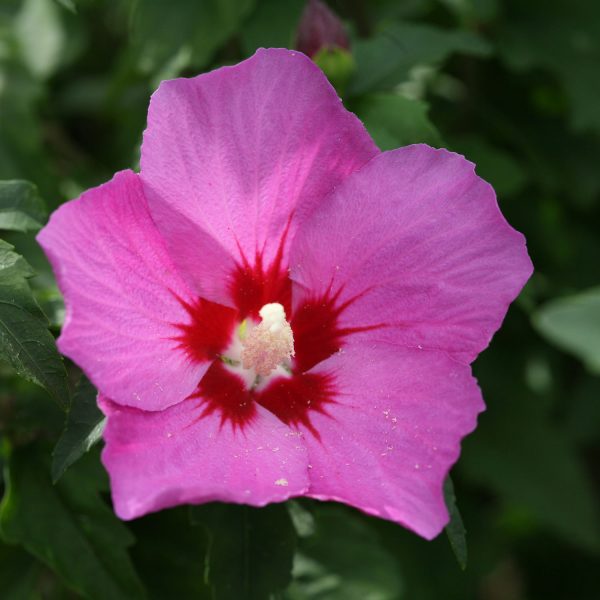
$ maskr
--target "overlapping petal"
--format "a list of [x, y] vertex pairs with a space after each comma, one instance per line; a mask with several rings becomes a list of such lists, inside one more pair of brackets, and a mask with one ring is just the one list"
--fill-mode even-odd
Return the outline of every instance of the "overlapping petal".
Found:
[[[196, 291], [211, 300], [231, 305], [230, 276], [243, 257], [252, 265], [259, 254], [267, 267], [272, 262], [280, 247], [285, 231], [288, 243], [306, 214], [346, 177], [379, 152], [359, 120], [345, 109], [334, 90], [318, 67], [304, 55], [286, 50], [260, 50], [251, 58], [233, 67], [227, 67], [190, 79], [164, 81], [152, 97], [142, 150], [141, 174], [154, 220], [167, 242], [171, 255]], [[287, 257], [287, 243], [283, 240], [283, 250]]]
[[428, 539], [435, 537], [447, 523], [448, 515], [443, 496], [442, 486], [449, 469], [458, 458], [461, 439], [475, 428], [477, 415], [484, 407], [479, 388], [468, 367], [440, 352], [400, 348], [387, 344], [374, 345], [357, 343], [321, 363], [310, 372], [330, 377], [336, 390], [332, 403], [327, 404], [325, 412], [314, 412], [310, 415], [312, 426], [319, 433], [318, 437], [301, 424], [309, 454], [311, 484], [308, 495], [320, 499], [345, 502], [371, 514], [398, 522]]
[[175, 338], [181, 333], [175, 325], [189, 322], [189, 315], [182, 302], [191, 302], [193, 298], [178, 274], [150, 217], [139, 177], [129, 170], [119, 173], [109, 182], [85, 193], [78, 199], [61, 206], [37, 237], [51, 262], [66, 303], [66, 318], [58, 344], [60, 351], [77, 363], [101, 391], [120, 403], [150, 410], [160, 409], [178, 402], [189, 395], [208, 366], [209, 361], [190, 361]]
[[205, 412], [200, 398], [189, 399], [161, 412], [146, 412], [116, 404], [102, 397], [99, 404], [109, 419], [103, 435], [106, 444], [101, 458], [110, 475], [112, 495], [116, 512], [122, 519], [130, 519], [164, 508], [187, 503], [200, 503], [219, 500], [260, 506], [302, 494], [308, 489], [307, 454], [305, 446], [298, 435], [261, 407], [257, 405], [254, 417], [242, 430], [223, 420], [218, 412]]
[[343, 182], [326, 202], [320, 205], [296, 236], [290, 252], [291, 277], [295, 283], [294, 303], [297, 307], [311, 297], [334, 296], [340, 306], [347, 304], [340, 317], [341, 327], [371, 327], [366, 334], [373, 341], [384, 340], [400, 346], [442, 350], [465, 362], [471, 362], [486, 345], [500, 325], [510, 302], [516, 297], [532, 271], [523, 236], [508, 225], [498, 208], [493, 188], [475, 174], [473, 164], [456, 154], [422, 145], [415, 145], [381, 154]]

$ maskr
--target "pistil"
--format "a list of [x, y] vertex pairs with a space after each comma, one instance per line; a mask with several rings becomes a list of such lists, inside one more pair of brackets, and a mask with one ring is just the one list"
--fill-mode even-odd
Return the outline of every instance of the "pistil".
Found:
[[248, 331], [242, 340], [243, 348], [241, 354], [242, 366], [246, 369], [253, 369], [259, 377], [266, 377], [280, 365], [287, 365], [294, 354], [294, 345], [293, 332], [286, 318], [285, 310], [280, 303], [271, 303], [263, 306], [259, 312], [262, 322]]

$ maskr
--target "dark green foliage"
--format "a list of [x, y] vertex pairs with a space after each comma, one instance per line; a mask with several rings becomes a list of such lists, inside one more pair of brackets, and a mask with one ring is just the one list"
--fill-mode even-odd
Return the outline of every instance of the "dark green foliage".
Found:
[[503, 198], [514, 195], [522, 191], [527, 181], [527, 177], [522, 166], [518, 164], [509, 152], [498, 147], [475, 135], [454, 138], [450, 142], [451, 148], [469, 158], [476, 166], [476, 173], [493, 185], [498, 197]]
[[167, 8], [162, 0], [145, 0], [138, 4], [132, 14], [132, 26], [134, 45], [139, 68], [155, 77], [162, 75], [170, 76], [173, 69], [192, 67], [198, 69], [204, 67], [218, 49], [237, 31], [244, 19], [251, 11], [254, 5], [254, 0], [204, 0], [200, 2], [193, 0], [171, 0]]
[[536, 312], [534, 322], [539, 331], [551, 341], [580, 357], [593, 372], [600, 373], [600, 288], [586, 290], [580, 294], [555, 300], [543, 306]]
[[513, 414], [518, 406], [509, 401], [510, 408], [498, 412], [493, 422], [488, 418], [482, 417], [482, 435], [466, 442], [467, 451], [461, 466], [466, 475], [473, 480], [486, 485], [497, 493], [504, 502], [519, 508], [533, 523], [537, 522], [569, 540], [595, 551], [600, 550], [600, 515], [592, 486], [571, 443], [557, 427], [549, 423], [547, 418], [525, 405], [519, 408], [525, 418], [514, 419]]
[[48, 322], [35, 300], [26, 280], [34, 275], [33, 270], [23, 258], [14, 252], [14, 247], [0, 239], [0, 360], [6, 361], [23, 377], [45, 388], [55, 401], [64, 407], [68, 404], [69, 393], [67, 388], [66, 373], [62, 359], [58, 353], [52, 336], [48, 330]]
[[40, 229], [46, 214], [44, 203], [38, 194], [37, 188], [28, 181], [0, 181], [0, 230], [28, 231]]
[[376, 90], [388, 90], [408, 79], [411, 69], [420, 66], [437, 64], [456, 52], [467, 53], [479, 55], [487, 53], [488, 47], [483, 39], [470, 32], [443, 29], [426, 25], [403, 22], [385, 28], [369, 40], [357, 42], [355, 46], [357, 70], [349, 92], [354, 95]]
[[208, 547], [205, 561], [205, 580], [215, 598], [243, 598], [249, 600], [266, 600], [283, 591], [290, 582], [295, 549], [295, 533], [289, 513], [284, 505], [274, 504], [261, 509], [245, 506], [221, 504], [210, 504], [191, 509], [191, 523], [203, 526], [208, 537]]
[[126, 549], [134, 542], [133, 537], [101, 499], [102, 479], [98, 474], [97, 457], [91, 457], [87, 463], [83, 461], [71, 470], [57, 486], [53, 486], [49, 474], [48, 448], [44, 445], [31, 445], [26, 448], [12, 450], [6, 469], [6, 492], [0, 506], [0, 534], [7, 543], [21, 544], [31, 553], [54, 570], [70, 588], [92, 599], [137, 599], [145, 596], [140, 582], [129, 560]]
[[339, 506], [314, 504], [310, 505], [315, 523], [314, 531], [301, 537], [294, 565], [294, 582], [286, 596], [292, 600], [361, 600], [365, 598], [375, 598], [379, 600], [393, 600], [398, 597], [402, 589], [402, 579], [389, 553], [383, 546], [378, 536], [360, 516], [357, 512]]
[[82, 375], [74, 395], [68, 412], [64, 430], [53, 452], [52, 469], [52, 479], [56, 483], [66, 470], [94, 445], [100, 438], [104, 427], [105, 419], [96, 402], [97, 391], [84, 375]]
[[361, 119], [379, 147], [383, 150], [389, 150], [413, 143], [426, 143], [437, 148], [442, 145], [439, 133], [428, 118], [428, 106], [422, 101], [394, 94], [379, 93], [365, 96], [355, 103], [352, 108]]
[[582, 131], [592, 128], [600, 133], [600, 113], [597, 108], [600, 101], [600, 80], [597, 75], [600, 62], [600, 47], [597, 43], [600, 33], [600, 8], [597, 2], [586, 0], [572, 0], [568, 3], [561, 0], [528, 0], [527, 2], [515, 3], [514, 17], [509, 26], [501, 26], [499, 30], [499, 53], [513, 68], [526, 71], [538, 67], [546, 68], [557, 76], [570, 105], [568, 119], [573, 128]]
[[243, 50], [248, 55], [252, 54], [257, 47], [293, 47], [296, 36], [296, 28], [305, 4], [304, 0], [288, 0], [284, 3], [279, 0], [257, 0], [256, 9], [252, 12], [239, 32]]
[[37, 585], [41, 569], [39, 564], [26, 552], [17, 546], [11, 546], [0, 543], [0, 580], [2, 583], [2, 591], [3, 597], [7, 600], [25, 600], [31, 598], [36, 599], [40, 597], [36, 592]]
[[35, 600], [146, 598], [153, 600], [288, 598], [292, 600], [516, 600], [577, 600], [597, 597], [600, 566], [600, 300], [600, 168], [600, 3], [589, 0], [331, 0], [326, 3], [342, 17], [351, 37], [351, 55], [324, 54], [320, 64], [337, 85], [347, 107], [358, 114], [382, 150], [422, 142], [460, 152], [476, 164], [477, 172], [493, 185], [507, 220], [526, 235], [536, 272], [489, 347], [473, 366], [488, 406], [477, 429], [466, 441], [445, 494], [451, 518], [445, 534], [429, 543], [395, 525], [337, 505], [302, 499], [261, 509], [213, 504], [191, 509], [180, 507], [124, 524], [113, 515], [97, 446], [103, 423], [92, 385], [83, 377], [69, 409], [69, 389], [80, 376], [77, 368], [59, 357], [54, 341], [65, 314], [52, 272], [34, 238], [49, 209], [110, 178], [114, 170], [136, 168], [149, 97], [162, 78], [192, 75], [246, 58], [261, 46], [293, 46], [303, 0], [2, 0], [0, 8], [0, 378], [0, 599]]
[[206, 580], [206, 565], [209, 536], [204, 528], [190, 525], [189, 510], [186, 506], [150, 515], [130, 523], [137, 543], [131, 550], [132, 558], [138, 571], [143, 574], [149, 600], [170, 600], [174, 598], [207, 599], [213, 600], [210, 586]]
[[467, 566], [468, 556], [466, 536], [466, 532], [463, 521], [457, 506], [454, 488], [451, 478], [448, 476], [444, 485], [444, 492], [446, 503], [450, 517], [450, 521], [446, 527], [446, 532], [453, 551], [460, 566], [464, 570]]

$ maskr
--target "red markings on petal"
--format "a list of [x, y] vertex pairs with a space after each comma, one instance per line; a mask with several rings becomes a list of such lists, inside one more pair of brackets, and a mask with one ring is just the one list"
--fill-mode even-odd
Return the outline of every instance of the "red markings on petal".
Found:
[[259, 310], [266, 304], [274, 302], [282, 304], [287, 315], [291, 315], [291, 326], [294, 334], [295, 356], [292, 366], [292, 375], [288, 378], [280, 377], [268, 383], [267, 387], [259, 391], [251, 387], [219, 360], [214, 361], [199, 383], [196, 391], [189, 397], [199, 400], [202, 411], [198, 419], [219, 410], [223, 424], [228, 421], [235, 428], [243, 428], [256, 414], [256, 402], [290, 426], [302, 425], [318, 438], [319, 434], [311, 424], [310, 415], [312, 411], [326, 413], [326, 405], [335, 402], [336, 389], [333, 378], [322, 374], [308, 373], [310, 369], [340, 350], [347, 335], [375, 329], [384, 325], [346, 327], [340, 325], [340, 315], [356, 298], [338, 304], [340, 291], [335, 294], [327, 293], [324, 297], [308, 300], [291, 313], [291, 284], [284, 260], [284, 249], [287, 232], [286, 228], [274, 259], [268, 267], [264, 267], [262, 251], [256, 253], [254, 264], [250, 264], [240, 249], [241, 263], [234, 272], [230, 289], [235, 310], [199, 298], [193, 305], [182, 302], [191, 318], [190, 324], [177, 325], [182, 333], [177, 339], [192, 360], [203, 361], [218, 359], [231, 343], [235, 329], [247, 316], [259, 320]]
[[259, 391], [247, 389], [244, 381], [220, 362], [214, 362], [200, 382], [196, 391], [190, 398], [199, 400], [201, 411], [199, 419], [216, 411], [220, 413], [222, 425], [228, 422], [235, 428], [242, 428], [253, 419], [256, 413], [256, 403], [264, 407], [289, 426], [305, 425], [318, 439], [318, 433], [310, 423], [310, 411], [325, 413], [326, 404], [335, 402], [335, 388], [332, 376], [308, 373], [294, 375], [290, 378], [279, 378], [270, 383], [266, 389]]
[[377, 329], [386, 325], [380, 324], [370, 326], [340, 327], [339, 318], [345, 308], [358, 298], [353, 298], [340, 305], [335, 305], [340, 292], [332, 296], [328, 295], [319, 299], [310, 300], [298, 307], [293, 316], [291, 324], [294, 335], [295, 354], [294, 371], [303, 372], [307, 371], [341, 349], [345, 337], [350, 334]]
[[261, 255], [256, 255], [255, 264], [251, 266], [246, 260], [235, 271], [231, 288], [231, 293], [235, 304], [238, 308], [241, 320], [249, 316], [259, 321], [258, 311], [267, 303], [277, 302], [283, 305], [285, 312], [289, 315], [291, 303], [291, 285], [287, 271], [283, 270], [276, 260], [268, 268], [264, 268]]
[[[318, 438], [319, 434], [311, 424], [310, 415], [312, 411], [326, 413], [326, 405], [335, 402], [336, 390], [333, 378], [322, 374], [308, 373], [311, 368], [341, 349], [345, 337], [349, 334], [378, 328], [383, 325], [360, 327], [342, 327], [338, 320], [343, 311], [353, 300], [336, 306], [337, 295], [323, 298], [308, 301], [299, 307], [292, 316], [291, 324], [294, 335], [296, 354], [292, 368], [292, 376], [288, 378], [276, 378], [260, 391], [247, 387], [246, 383], [219, 360], [214, 362], [199, 383], [196, 391], [189, 397], [200, 400], [201, 413], [198, 418], [219, 411], [223, 424], [228, 422], [235, 428], [242, 428], [255, 417], [257, 403], [276, 415], [281, 421], [291, 426], [302, 425]], [[194, 305], [185, 305], [191, 318], [190, 324], [179, 326], [183, 334], [178, 339], [191, 357], [196, 360], [213, 360], [226, 350], [231, 341], [234, 329], [245, 314], [254, 316], [262, 306], [269, 302], [279, 302], [290, 307], [290, 282], [281, 273], [280, 265], [276, 263], [264, 271], [258, 259], [254, 267], [247, 265], [240, 271], [251, 284], [238, 287], [241, 299], [236, 310], [199, 299]], [[241, 285], [245, 280], [241, 278], [237, 280]]]
[[190, 323], [176, 325], [182, 333], [174, 339], [180, 342], [180, 346], [193, 361], [204, 362], [215, 359], [225, 350], [231, 341], [233, 332], [237, 322], [237, 310], [199, 298], [192, 305], [180, 299], [180, 301], [190, 316]]
[[239, 246], [241, 262], [234, 273], [230, 289], [234, 303], [243, 319], [249, 316], [259, 320], [258, 312], [265, 304], [276, 302], [281, 303], [288, 316], [291, 310], [291, 284], [286, 265], [284, 265], [284, 251], [289, 229], [293, 215], [289, 216], [288, 222], [282, 236], [275, 256], [269, 267], [264, 267], [264, 251], [257, 251], [253, 266], [249, 261]]
[[303, 425], [310, 430], [318, 439], [319, 435], [312, 425], [310, 419], [310, 411], [325, 413], [325, 408], [327, 404], [335, 402], [335, 388], [333, 378], [327, 375], [314, 373], [298, 373], [289, 378], [279, 378], [275, 380], [264, 390], [255, 394], [255, 400], [261, 405], [277, 416], [283, 422], [291, 426]]
[[308, 302], [299, 307], [294, 313], [291, 324], [294, 335], [295, 358], [294, 363], [294, 370], [301, 373], [308, 370], [340, 349], [342, 339], [338, 325], [338, 316], [331, 301], [326, 299], [321, 299]]
[[196, 391], [190, 398], [198, 398], [201, 402], [202, 412], [199, 419], [218, 410], [221, 416], [221, 423], [230, 422], [234, 428], [242, 427], [252, 420], [255, 415], [256, 411], [251, 392], [247, 389], [244, 381], [225, 367], [221, 361], [215, 361], [201, 380]]

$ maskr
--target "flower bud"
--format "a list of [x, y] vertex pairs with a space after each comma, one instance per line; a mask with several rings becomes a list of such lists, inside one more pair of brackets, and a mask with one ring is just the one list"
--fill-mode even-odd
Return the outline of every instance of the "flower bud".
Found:
[[311, 58], [322, 50], [341, 48], [348, 50], [350, 46], [349, 39], [343, 24], [339, 17], [321, 0], [308, 0], [299, 23], [296, 40], [296, 48]]

